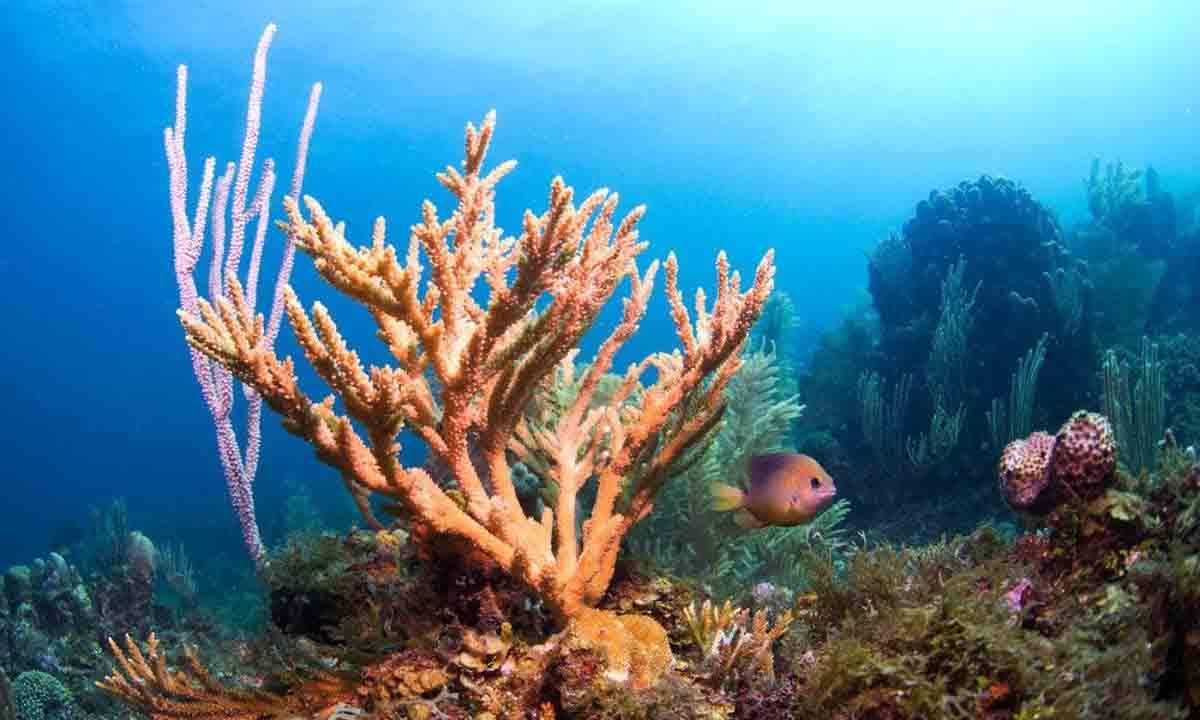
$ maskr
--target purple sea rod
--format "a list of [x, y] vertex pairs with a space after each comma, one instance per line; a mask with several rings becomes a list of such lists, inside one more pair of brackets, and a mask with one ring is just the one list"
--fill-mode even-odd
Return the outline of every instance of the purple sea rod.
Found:
[[[178, 66], [175, 123], [163, 131], [169, 175], [170, 206], [173, 223], [174, 262], [182, 313], [197, 314], [199, 297], [194, 274], [202, 252], [205, 232], [211, 215], [212, 250], [208, 276], [210, 298], [223, 297], [231, 282], [238, 282], [248, 223], [257, 221], [244, 283], [249, 310], [255, 312], [258, 279], [276, 176], [272, 158], [262, 161], [258, 185], [251, 199], [248, 194], [260, 129], [267, 54], [277, 26], [269, 24], [259, 39], [254, 61], [240, 158], [237, 163], [228, 162], [222, 175], [215, 178], [216, 157], [208, 156], [204, 163], [195, 210], [190, 220], [187, 213], [188, 169], [184, 145], [186, 122], [187, 65]], [[256, 520], [253, 488], [261, 447], [261, 397], [249, 387], [241, 386], [246, 404], [244, 453], [232, 420], [234, 397], [232, 374], [194, 348], [189, 348], [193, 370], [214, 424], [219, 458], [248, 552], [258, 564], [264, 559], [264, 549]], [[281, 266], [276, 278], [269, 319], [261, 342], [264, 347], [273, 347], [282, 321], [284, 289], [289, 281], [295, 253], [293, 237], [286, 236]], [[313, 84], [299, 137], [290, 197], [299, 198], [322, 88], [320, 83]]]

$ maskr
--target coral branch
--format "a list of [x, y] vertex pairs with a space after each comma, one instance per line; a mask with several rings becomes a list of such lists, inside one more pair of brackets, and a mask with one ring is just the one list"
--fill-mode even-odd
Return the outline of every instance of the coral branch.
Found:
[[[147, 640], [145, 653], [132, 638], [126, 637], [125, 648], [110, 638], [109, 647], [117, 664], [117, 670], [95, 685], [115, 696], [128, 705], [154, 718], [190, 718], [198, 720], [256, 720], [310, 716], [318, 709], [311, 698], [300, 695], [278, 695], [258, 690], [226, 687], [212, 677], [190, 648], [185, 648], [183, 669], [175, 671], [168, 668], [166, 659], [159, 651], [157, 638], [152, 633]], [[329, 705], [337, 701], [329, 699]]]
[[[355, 248], [317, 200], [306, 198], [284, 197], [285, 233], [310, 257], [321, 277], [368, 309], [396, 365], [366, 366], [319, 302], [308, 313], [290, 288], [283, 292], [286, 316], [310, 365], [335, 395], [315, 404], [299, 388], [292, 361], [274, 355], [264, 321], [233, 276], [221, 295], [180, 312], [190, 345], [240, 378], [283, 416], [285, 427], [313, 445], [319, 458], [338, 470], [362, 509], [371, 494], [389, 495], [434, 531], [465, 540], [538, 593], [562, 620], [597, 602], [610, 581], [622, 537], [649, 512], [674, 463], [713, 429], [722, 411], [722, 391], [741, 365], [738, 353], [772, 289], [774, 266], [768, 251], [746, 292], [722, 252], [717, 259], [717, 293], [710, 308], [699, 291], [693, 319], [684, 307], [674, 255], [664, 264], [672, 316], [683, 352], [655, 355], [631, 367], [609, 398], [596, 392], [619, 350], [636, 331], [646, 311], [658, 264], [639, 272], [636, 260], [648, 245], [639, 238], [640, 205], [617, 220], [618, 195], [600, 189], [576, 204], [573, 190], [557, 177], [551, 182], [547, 209], [540, 215], [526, 211], [519, 236], [507, 237], [495, 224], [495, 185], [516, 166], [510, 161], [488, 170], [484, 164], [496, 124], [490, 112], [479, 126], [467, 125], [462, 168], [449, 167], [437, 177], [457, 203], [448, 217], [426, 200], [403, 257], [387, 240], [383, 219], [376, 222], [370, 246]], [[626, 277], [630, 287], [621, 318], [579, 380], [577, 393], [553, 422], [532, 424], [527, 411], [539, 391], [559, 373], [572, 373], [578, 344]], [[558, 487], [554, 506], [535, 519], [523, 513], [512, 479], [510, 455], [538, 459], [546, 480]], [[406, 428], [427, 444], [433, 457], [449, 474], [465, 502], [452, 497], [422, 469], [402, 465], [398, 437]], [[595, 478], [598, 497], [579, 534], [576, 507], [581, 489]], [[642, 388], [640, 378], [653, 369], [654, 383]], [[480, 283], [487, 287], [487, 303], [481, 303]]]

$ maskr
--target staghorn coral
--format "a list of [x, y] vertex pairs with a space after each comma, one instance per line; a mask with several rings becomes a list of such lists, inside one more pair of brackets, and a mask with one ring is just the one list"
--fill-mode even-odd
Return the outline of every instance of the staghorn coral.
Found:
[[[387, 243], [385, 221], [377, 220], [370, 247], [354, 248], [317, 200], [306, 198], [307, 220], [294, 198], [285, 198], [285, 231], [331, 285], [367, 307], [395, 364], [365, 368], [321, 303], [309, 315], [290, 288], [285, 293], [286, 314], [310, 364], [335, 393], [317, 403], [300, 389], [293, 361], [277, 357], [264, 340], [264, 322], [235, 276], [223, 295], [198, 303], [198, 313], [179, 312], [190, 345], [249, 385], [284, 419], [285, 428], [314, 445], [318, 458], [337, 470], [368, 521], [379, 526], [368, 505], [371, 494], [394, 497], [416, 522], [463, 543], [527, 585], [564, 622], [597, 602], [610, 582], [622, 539], [649, 512], [673, 465], [720, 420], [723, 391], [741, 364], [739, 352], [773, 287], [774, 264], [768, 251], [746, 292], [722, 253], [717, 260], [718, 289], [710, 310], [704, 292], [698, 293], [694, 318], [683, 301], [674, 254], [663, 265], [672, 317], [683, 350], [656, 354], [632, 365], [607, 405], [592, 406], [597, 386], [643, 318], [659, 263], [639, 272], [635, 260], [646, 248], [637, 231], [643, 207], [616, 220], [617, 196], [601, 189], [575, 205], [573, 190], [557, 177], [550, 185], [549, 209], [541, 215], [526, 212], [519, 237], [506, 237], [494, 223], [496, 184], [516, 166], [509, 161], [487, 171], [484, 164], [496, 124], [490, 112], [479, 127], [468, 125], [462, 170], [448, 167], [437, 179], [455, 197], [456, 209], [445, 219], [426, 201], [404, 252]], [[522, 513], [507, 454], [531, 449], [516, 438], [525, 408], [544, 379], [568, 357], [623, 279], [631, 283], [622, 318], [590, 363], [573, 404], [553, 428], [531, 434], [558, 490], [554, 506], [535, 519]], [[465, 502], [460, 505], [423, 470], [400, 463], [400, 431], [412, 432], [448, 470]], [[576, 502], [580, 489], [594, 478], [597, 496], [579, 537]], [[650, 368], [656, 377], [635, 406], [624, 402]], [[473, 294], [481, 280], [491, 294], [485, 306]], [[431, 272], [424, 284], [422, 253]]]
[[[565, 357], [554, 371], [542, 379], [523, 411], [523, 416], [517, 426], [513, 444], [522, 461], [512, 465], [513, 479], [523, 506], [531, 516], [539, 516], [543, 506], [554, 507], [558, 500], [558, 487], [555, 481], [554, 457], [543, 452], [540, 438], [546, 433], [552, 433], [585, 389], [583, 383], [590, 375], [588, 367], [575, 365], [578, 350], [574, 350]], [[631, 389], [624, 387], [625, 377], [614, 373], [607, 373], [596, 379], [586, 411], [607, 407], [618, 392], [625, 396], [621, 407], [637, 404], [643, 389], [639, 383]], [[534, 491], [536, 503], [530, 503], [530, 488]]]
[[729, 600], [719, 607], [706, 600], [703, 604], [686, 607], [684, 619], [701, 654], [701, 667], [708, 683], [718, 687], [733, 679], [748, 685], [770, 685], [776, 681], [772, 645], [787, 632], [794, 619], [792, 611], [784, 611], [772, 621], [766, 608], [752, 613], [744, 608], [735, 608]]
[[157, 719], [178, 718], [193, 718], [197, 720], [258, 720], [313, 715], [323, 708], [335, 707], [347, 694], [333, 682], [320, 682], [287, 695], [223, 685], [212, 676], [200, 661], [193, 649], [184, 648], [184, 669], [171, 671], [164, 654], [160, 653], [157, 637], [153, 633], [148, 637], [144, 653], [133, 639], [127, 636], [124, 650], [115, 640], [109, 639], [110, 650], [119, 667], [96, 685], [129, 705]]
[[726, 600], [722, 605], [714, 605], [711, 601], [706, 599], [702, 604], [694, 604], [684, 609], [684, 620], [696, 647], [703, 650], [711, 646], [719, 634], [729, 631], [738, 619], [746, 611], [736, 608], [730, 600]]

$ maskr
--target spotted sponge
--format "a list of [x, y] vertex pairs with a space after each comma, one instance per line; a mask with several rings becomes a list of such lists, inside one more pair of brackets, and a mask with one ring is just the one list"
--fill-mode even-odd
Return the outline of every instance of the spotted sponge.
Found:
[[1082, 499], [1090, 499], [1103, 493], [1113, 477], [1116, 466], [1116, 445], [1112, 428], [1108, 419], [1100, 414], [1078, 410], [1059, 430], [1056, 440], [1056, 447], [1052, 461], [1054, 480]]
[[1018, 439], [1008, 444], [1003, 451], [999, 464], [1000, 487], [1008, 504], [1015, 509], [1033, 513], [1042, 513], [1052, 508], [1054, 492], [1051, 469], [1056, 441], [1055, 437], [1043, 432], [1035, 432], [1025, 439]]

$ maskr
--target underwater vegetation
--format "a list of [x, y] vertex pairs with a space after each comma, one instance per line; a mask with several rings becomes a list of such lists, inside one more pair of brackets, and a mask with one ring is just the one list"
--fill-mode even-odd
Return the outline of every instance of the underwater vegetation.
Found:
[[1066, 246], [1065, 236], [1053, 214], [1014, 181], [985, 175], [944, 191], [935, 191], [916, 205], [915, 214], [900, 231], [879, 244], [868, 265], [872, 302], [879, 319], [878, 360], [863, 376], [859, 390], [864, 437], [883, 468], [909, 467], [908, 477], [920, 477], [923, 493], [955, 482], [962, 464], [978, 467], [975, 450], [985, 444], [996, 452], [1013, 436], [1027, 432], [1034, 406], [1030, 395], [1039, 379], [1057, 389], [1055, 397], [1042, 399], [1043, 410], [1056, 417], [1085, 404], [1096, 361], [1078, 266]]
[[[458, 555], [436, 560], [404, 530], [301, 534], [272, 554], [265, 572], [274, 630], [250, 640], [223, 638], [211, 627], [155, 622], [172, 640], [154, 634], [113, 645], [118, 670], [100, 686], [153, 717], [250, 718], [330, 717], [873, 718], [1188, 718], [1200, 711], [1200, 467], [1194, 454], [1165, 438], [1156, 472], [1134, 476], [1119, 468], [1112, 426], [1095, 413], [1080, 413], [1050, 438], [1064, 453], [1034, 454], [1017, 463], [1019, 441], [1011, 446], [993, 480], [1004, 489], [1026, 477], [1050, 477], [1036, 509], [1020, 511], [1027, 529], [1012, 539], [986, 524], [971, 533], [919, 546], [860, 541], [835, 553], [816, 545], [798, 555], [806, 578], [794, 591], [765, 582], [718, 601], [696, 583], [631, 558], [621, 562], [598, 607], [560, 626], [516, 579], [494, 567], [489, 572]], [[45, 679], [87, 677], [85, 668], [45, 670], [10, 683], [9, 697], [36, 697], [55, 713], [61, 707], [112, 717], [103, 697], [75, 682], [65, 695]], [[104, 667], [95, 633], [86, 642], [93, 673]], [[4, 620], [32, 611], [5, 605]]]
[[[248, 650], [240, 662], [260, 668], [286, 656], [289, 664], [264, 673], [254, 687], [215, 682], [196, 655], [167, 656], [160, 645], [118, 647], [123, 675], [113, 675], [105, 687], [160, 717], [345, 717], [855, 718], [1187, 718], [1200, 711], [1200, 601], [1200, 467], [1194, 453], [1166, 441], [1156, 474], [1133, 476], [1119, 469], [1111, 425], [1095, 413], [1078, 413], [1053, 438], [1062, 445], [1049, 473], [1053, 499], [1022, 515], [1029, 529], [1011, 541], [991, 526], [926, 545], [861, 544], [845, 554], [841, 569], [828, 549], [815, 547], [800, 556], [807, 578], [803, 593], [761, 585], [733, 600], [715, 601], [694, 584], [650, 566], [622, 563], [594, 615], [589, 611], [556, 632], [550, 614], [528, 602], [528, 594], [511, 576], [431, 563], [401, 531], [311, 536], [273, 556], [267, 577], [275, 608], [322, 606], [322, 616], [277, 615], [274, 648]], [[1047, 460], [1004, 463], [994, 480], [1005, 487], [1018, 480], [1011, 467], [1046, 476]], [[662, 642], [670, 656], [652, 651]]]
[[1196, 443], [1197, 367], [1195, 354], [1200, 233], [1151, 167], [1143, 171], [1097, 160], [1082, 183], [1092, 218], [1064, 230], [1054, 213], [1014, 181], [985, 175], [920, 199], [910, 220], [878, 244], [868, 263], [870, 305], [848, 315], [841, 328], [827, 333], [798, 377], [803, 402], [819, 411], [798, 420], [798, 449], [820, 459], [855, 503], [857, 520], [870, 527], [892, 526], [895, 505], [930, 507], [930, 495], [945, 506], [909, 514], [902, 535], [936, 538], [936, 528], [966, 527], [993, 514], [997, 498], [984, 457], [996, 458], [1009, 441], [1027, 436], [1035, 427], [1062, 421], [1078, 408], [1103, 409], [1120, 437], [1122, 459], [1134, 473], [1154, 465], [1165, 429], [1172, 427], [1184, 443]]
[[[268, 311], [257, 312], [258, 269], [271, 212], [276, 164], [255, 161], [271, 25], [256, 51], [242, 157], [221, 170], [209, 157], [194, 184], [185, 155], [187, 68], [179, 68], [175, 121], [165, 135], [182, 323], [239, 524], [262, 594], [262, 627], [237, 626], [203, 605], [202, 578], [184, 549], [130, 528], [123, 503], [97, 511], [91, 529], [72, 528], [45, 558], [6, 569], [0, 589], [0, 720], [145, 716], [154, 720], [541, 719], [652, 719], [1019, 720], [1200, 717], [1200, 384], [1198, 229], [1187, 224], [1156, 172], [1094, 162], [1083, 185], [1092, 219], [1071, 230], [1017, 182], [985, 175], [930, 194], [868, 260], [870, 306], [856, 309], [803, 359], [793, 345], [796, 305], [775, 287], [771, 251], [745, 280], [718, 254], [716, 293], [684, 303], [675, 256], [639, 268], [641, 206], [620, 217], [617, 196], [603, 189], [580, 199], [559, 177], [551, 181], [546, 211], [526, 211], [516, 238], [494, 226], [497, 187], [515, 163], [487, 164], [496, 115], [466, 126], [463, 161], [436, 176], [454, 202], [448, 214], [426, 200], [404, 246], [395, 245], [380, 218], [367, 245], [352, 245], [346, 227], [300, 191], [321, 88], [310, 91], [291, 190], [282, 200], [285, 258]], [[263, 541], [253, 496], [263, 403], [341, 479], [365, 526], [325, 532], [297, 498], [295, 531], [277, 548]], [[389, 364], [367, 366], [321, 302], [306, 308], [287, 282], [295, 250], [312, 258], [319, 276], [370, 314]], [[614, 359], [643, 321], [659, 270], [679, 345], [614, 372]], [[320, 401], [301, 389], [295, 361], [273, 349], [285, 320], [329, 395]], [[579, 343], [621, 287], [620, 317], [588, 358]], [[231, 415], [240, 381], [248, 420], [239, 440]], [[203, 251], [212, 255], [206, 300], [193, 278]], [[402, 463], [402, 442], [428, 448], [424, 466]]]

